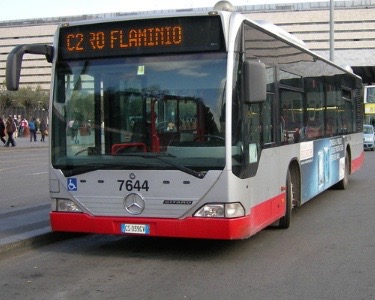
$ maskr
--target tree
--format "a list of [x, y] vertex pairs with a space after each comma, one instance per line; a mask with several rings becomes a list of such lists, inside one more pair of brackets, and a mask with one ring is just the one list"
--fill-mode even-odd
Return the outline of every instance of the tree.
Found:
[[0, 87], [0, 107], [4, 109], [15, 108], [24, 108], [30, 111], [37, 109], [43, 109], [48, 111], [49, 107], [49, 94], [46, 90], [42, 90], [40, 86], [34, 89], [29, 86], [25, 87], [21, 87], [18, 91], [7, 91], [5, 85], [5, 81]]
[[92, 108], [94, 107], [94, 96], [91, 94], [81, 94], [75, 91], [74, 91], [70, 100], [67, 105], [67, 111], [71, 112], [72, 114], [69, 118], [78, 120], [80, 123], [86, 122], [91, 119], [92, 121], [94, 118], [94, 113]]
[[5, 82], [4, 84], [0, 86], [0, 107], [3, 108], [8, 108], [12, 106], [12, 102], [9, 94], [9, 90], [8, 92], [5, 87]]

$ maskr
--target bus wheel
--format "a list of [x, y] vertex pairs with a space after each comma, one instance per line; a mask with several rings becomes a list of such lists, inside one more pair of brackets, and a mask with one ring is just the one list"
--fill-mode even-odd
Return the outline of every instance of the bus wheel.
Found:
[[346, 151], [345, 159], [344, 176], [342, 180], [341, 180], [335, 185], [334, 186], [335, 189], [343, 190], [347, 189], [348, 185], [349, 177], [349, 167], [350, 163], [348, 154]]
[[285, 215], [281, 218], [280, 217], [278, 228], [283, 229], [288, 229], [290, 225], [292, 209], [294, 201], [293, 182], [292, 184], [291, 173], [289, 169], [288, 171], [286, 183], [286, 197], [285, 201], [286, 207], [286, 211]]

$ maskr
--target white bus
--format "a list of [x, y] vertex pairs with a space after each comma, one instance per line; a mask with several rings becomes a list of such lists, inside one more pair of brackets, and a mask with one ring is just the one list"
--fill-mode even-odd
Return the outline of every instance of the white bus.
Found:
[[222, 2], [211, 11], [180, 13], [97, 20], [63, 24], [57, 29], [53, 45], [24, 45], [16, 47], [7, 58], [7, 85], [9, 90], [17, 90], [23, 55], [29, 53], [45, 55], [52, 64], [50, 115], [50, 164], [51, 226], [54, 231], [217, 239], [244, 239], [271, 225], [281, 228], [289, 228], [292, 209], [303, 204], [331, 186], [346, 189], [349, 175], [360, 168], [364, 160], [362, 128], [363, 107], [360, 98], [361, 78], [309, 51], [304, 44], [276, 27], [247, 19], [241, 13], [229, 10], [230, 4]]

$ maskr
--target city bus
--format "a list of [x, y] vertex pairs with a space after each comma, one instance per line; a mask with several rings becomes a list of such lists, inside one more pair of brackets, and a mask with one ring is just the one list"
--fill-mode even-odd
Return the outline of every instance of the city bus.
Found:
[[16, 90], [19, 85], [23, 56], [33, 54], [44, 55], [52, 65], [50, 112], [50, 152], [49, 185], [51, 200], [50, 222], [52, 231], [144, 236], [215, 239], [245, 239], [270, 226], [283, 229], [290, 227], [293, 208], [300, 206], [330, 187], [346, 189], [350, 175], [359, 169], [364, 161], [363, 138], [363, 105], [360, 98], [362, 83], [360, 77], [309, 51], [304, 43], [270, 23], [249, 20], [242, 14], [233, 10], [229, 3], [219, 2], [212, 10], [123, 17], [60, 24], [55, 35], [53, 45], [28, 44], [17, 46], [9, 53], [6, 72], [8, 90]]
[[375, 125], [375, 85], [369, 85], [364, 87], [364, 101], [365, 111], [364, 120], [364, 124]]

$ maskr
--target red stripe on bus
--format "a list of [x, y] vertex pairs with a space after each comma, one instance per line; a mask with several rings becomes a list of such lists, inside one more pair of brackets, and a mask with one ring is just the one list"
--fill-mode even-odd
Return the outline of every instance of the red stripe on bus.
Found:
[[202, 218], [190, 217], [183, 219], [151, 218], [105, 217], [97, 217], [82, 213], [50, 212], [51, 227], [53, 231], [74, 232], [108, 234], [121, 234], [121, 224], [146, 224], [150, 225], [150, 231], [149, 236], [171, 237], [194, 238], [217, 239], [244, 239], [256, 233], [276, 221], [285, 214], [285, 194], [281, 194], [252, 208], [250, 214], [243, 217], [231, 219], [209, 218]]
[[352, 160], [351, 167], [351, 173], [353, 173], [359, 170], [363, 164], [364, 162], [364, 151], [362, 151], [361, 155], [357, 158]]

